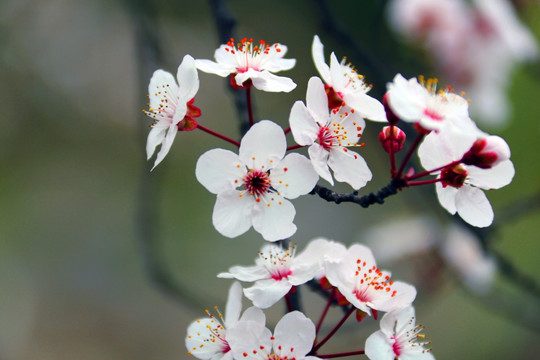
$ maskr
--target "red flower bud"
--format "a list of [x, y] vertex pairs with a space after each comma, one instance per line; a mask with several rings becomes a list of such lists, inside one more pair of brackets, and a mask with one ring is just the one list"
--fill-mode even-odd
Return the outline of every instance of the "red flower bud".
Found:
[[[396, 153], [402, 149], [406, 138], [406, 134], [399, 128], [395, 126], [391, 127], [392, 126], [385, 126], [378, 136], [379, 141], [387, 153], [390, 153], [390, 150], [392, 147], [393, 153]], [[393, 127], [393, 135], [390, 130]]]
[[390, 124], [395, 125], [400, 120], [398, 116], [393, 112], [389, 103], [389, 92], [388, 92], [383, 96], [382, 103], [385, 109], [387, 119]]
[[488, 136], [488, 137], [477, 140], [468, 152], [463, 156], [462, 161], [464, 164], [476, 166], [484, 169], [488, 169], [510, 158], [510, 150], [506, 142], [501, 138], [497, 136]]

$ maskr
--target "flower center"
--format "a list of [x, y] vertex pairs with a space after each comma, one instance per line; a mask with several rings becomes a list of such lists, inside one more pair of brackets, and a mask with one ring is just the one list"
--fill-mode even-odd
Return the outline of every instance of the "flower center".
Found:
[[[366, 262], [359, 259], [357, 261], [357, 268], [355, 275], [357, 278], [357, 283], [356, 288], [353, 292], [357, 299], [362, 302], [371, 302], [375, 297], [379, 297], [381, 293], [386, 294], [391, 297], [396, 296], [397, 291], [392, 289], [394, 281], [390, 281], [390, 276], [382, 274], [384, 273], [374, 265], [370, 267], [366, 266]], [[375, 292], [379, 293], [377, 296]]]
[[332, 132], [329, 127], [319, 125], [319, 131], [317, 135], [317, 141], [325, 150], [329, 150], [333, 145], [335, 137], [336, 138]]
[[451, 187], [459, 188], [463, 186], [468, 175], [465, 167], [461, 163], [453, 166], [445, 168], [441, 171], [440, 177], [442, 180], [442, 185], [444, 188], [448, 186], [453, 186]]
[[398, 357], [401, 355], [401, 345], [395, 335], [390, 338], [395, 341], [394, 342], [392, 345], [392, 349], [397, 358]]
[[364, 75], [359, 74], [352, 64], [353, 63], [346, 63], [347, 59], [348, 58], [344, 57], [341, 62], [341, 66], [343, 73], [344, 78], [345, 76], [345, 88], [349, 88], [350, 91], [354, 92], [358, 92], [367, 93], [372, 87], [372, 85], [367, 85], [364, 80]]
[[246, 191], [257, 198], [263, 195], [269, 191], [271, 186], [271, 181], [269, 177], [269, 173], [259, 170], [255, 170], [251, 169], [243, 178], [245, 189]]
[[432, 120], [438, 121], [442, 121], [444, 117], [437, 112], [429, 108], [424, 110], [424, 115], [428, 117]]
[[270, 248], [268, 252], [259, 252], [259, 255], [264, 261], [266, 269], [269, 271], [273, 280], [279, 281], [283, 279], [287, 279], [293, 273], [291, 269], [291, 264], [293, 260], [295, 254], [296, 248], [296, 244], [290, 244], [288, 249], [286, 250], [276, 246]]
[[252, 38], [243, 38], [240, 42], [235, 44], [234, 38], [231, 38], [227, 43], [225, 49], [226, 51], [235, 56], [235, 60], [237, 67], [237, 73], [243, 73], [252, 68], [256, 70], [260, 70], [261, 58], [269, 54], [272, 49], [277, 52], [281, 52], [281, 49], [278, 44], [271, 45], [266, 43], [264, 40], [260, 40], [258, 44], [255, 45]]

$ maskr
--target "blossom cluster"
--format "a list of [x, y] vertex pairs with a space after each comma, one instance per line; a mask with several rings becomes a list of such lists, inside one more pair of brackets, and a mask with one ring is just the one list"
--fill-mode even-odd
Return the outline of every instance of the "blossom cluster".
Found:
[[[309, 78], [305, 101], [297, 100], [290, 109], [287, 130], [271, 120], [254, 120], [250, 98], [252, 88], [269, 92], [290, 92], [297, 86], [291, 79], [273, 74], [293, 68], [296, 60], [284, 58], [288, 47], [245, 38], [238, 42], [232, 39], [215, 50], [214, 61], [185, 56], [177, 71], [176, 82], [173, 75], [163, 70], [157, 70], [150, 81], [148, 110], [144, 112], [154, 120], [147, 140], [147, 155], [149, 160], [160, 146], [153, 168], [160, 164], [170, 150], [177, 133], [199, 129], [238, 147], [238, 152], [218, 148], [206, 151], [198, 159], [194, 173], [201, 185], [217, 197], [211, 218], [216, 231], [228, 238], [238, 237], [252, 228], [270, 243], [263, 246], [253, 267], [234, 266], [217, 276], [254, 284], [245, 288], [235, 281], [230, 291], [225, 316], [220, 313], [195, 321], [188, 329], [186, 346], [191, 354], [200, 359], [318, 359], [365, 354], [371, 359], [429, 359], [434, 358], [419, 332], [424, 328], [415, 324], [413, 303], [417, 291], [412, 285], [392, 280], [389, 272], [378, 268], [371, 250], [360, 243], [347, 247], [340, 243], [321, 238], [313, 239], [299, 255], [289, 241], [296, 232], [294, 199], [316, 191], [320, 179], [333, 186], [335, 182], [347, 183], [356, 193], [374, 177], [362, 154], [363, 136], [368, 121], [385, 124], [377, 138], [389, 158], [391, 183], [397, 189], [433, 184], [441, 206], [473, 226], [484, 227], [492, 223], [494, 214], [484, 191], [503, 187], [511, 182], [514, 174], [509, 147], [503, 139], [481, 131], [469, 115], [469, 101], [450, 87], [439, 89], [437, 79], [407, 78], [398, 73], [387, 85], [387, 92], [381, 101], [367, 94], [372, 87], [347, 59], [339, 61], [333, 52], [327, 64], [322, 41], [315, 34], [312, 45], [312, 57], [320, 77]], [[249, 129], [239, 141], [216, 132], [200, 124], [201, 110], [194, 105], [199, 85], [198, 70], [228, 78], [235, 91], [245, 91], [248, 99]], [[367, 316], [377, 319], [379, 311], [386, 312], [380, 322], [381, 329], [366, 339], [365, 349], [338, 354], [321, 355], [320, 349], [352, 313], [359, 322]], [[297, 287], [308, 283], [316, 286], [329, 302], [317, 326], [290, 302]], [[331, 304], [342, 306], [346, 312], [343, 320], [322, 340], [318, 341], [319, 329]], [[284, 298], [290, 311], [277, 323], [273, 333], [267, 328], [263, 310], [271, 307]], [[397, 166], [397, 155], [406, 145], [406, 131], [416, 136]], [[419, 171], [408, 162], [416, 151], [424, 171]], [[241, 315], [242, 294], [254, 304]], [[288, 146], [286, 135], [290, 133], [296, 144]], [[294, 151], [306, 147], [306, 153]]]

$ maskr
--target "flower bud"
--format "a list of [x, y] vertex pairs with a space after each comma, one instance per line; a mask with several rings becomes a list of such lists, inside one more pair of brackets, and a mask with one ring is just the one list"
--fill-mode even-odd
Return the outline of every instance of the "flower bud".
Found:
[[510, 159], [510, 150], [506, 142], [500, 136], [489, 136], [475, 141], [470, 150], [463, 156], [462, 161], [464, 164], [476, 166], [483, 169], [489, 169], [503, 161]]
[[[386, 152], [389, 153], [392, 146], [393, 153], [396, 153], [402, 149], [406, 138], [406, 134], [399, 128], [395, 126], [391, 127], [392, 126], [385, 126], [378, 136], [379, 141], [383, 147]], [[393, 134], [391, 133], [391, 129], [393, 129]]]
[[390, 124], [394, 125], [400, 120], [398, 116], [393, 112], [389, 103], [389, 92], [388, 92], [383, 96], [382, 103], [383, 105], [385, 110], [387, 119]]

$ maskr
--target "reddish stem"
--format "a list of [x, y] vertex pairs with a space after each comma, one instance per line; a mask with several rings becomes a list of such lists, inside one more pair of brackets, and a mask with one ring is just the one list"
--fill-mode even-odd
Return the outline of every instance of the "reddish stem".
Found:
[[328, 359], [342, 357], [352, 356], [357, 355], [361, 355], [365, 354], [365, 351], [363, 350], [358, 350], [360, 351], [355, 351], [349, 352], [339, 353], [323, 355], [317, 355], [317, 357], [324, 359]]
[[287, 134], [291, 131], [291, 129], [289, 126], [288, 128], [284, 130], [284, 134], [286, 135]]
[[421, 185], [430, 184], [436, 183], [442, 181], [441, 177], [436, 179], [432, 179], [419, 181], [407, 182], [407, 186], [417, 186]]
[[460, 159], [459, 161], [455, 161], [449, 164], [427, 171], [424, 171], [417, 174], [415, 174], [409, 177], [405, 177], [404, 180], [409, 181], [409, 180], [413, 180], [424, 176], [427, 176], [434, 172], [439, 171], [447, 167], [451, 167], [460, 163], [461, 161]]
[[315, 354], [317, 350], [325, 344], [337, 331], [345, 322], [348, 318], [356, 309], [353, 305], [348, 311], [343, 317], [340, 321], [330, 332], [323, 340], [313, 347], [311, 354]]
[[399, 169], [395, 178], [401, 178], [403, 171], [405, 168], [412, 155], [424, 137], [426, 135], [422, 133], [419, 133], [417, 137], [414, 141], [412, 145], [409, 149]]
[[197, 128], [205, 132], [224, 140], [233, 144], [239, 147], [240, 146], [240, 142], [237, 141], [226, 136], [209, 129], [199, 124], [197, 124]]
[[329, 297], [326, 305], [317, 324], [316, 329], [316, 334], [318, 334], [324, 320], [335, 296], [336, 289], [334, 286], [331, 291], [331, 293]]
[[249, 120], [250, 127], [254, 125], [253, 113], [252, 109], [251, 92], [251, 86], [247, 86], [249, 87], [246, 87], [246, 91], [247, 105]]
[[304, 147], [303, 145], [297, 145], [299, 144], [295, 145], [294, 145], [287, 147], [286, 151], [287, 149], [287, 151], [296, 149]]
[[395, 156], [393, 144], [394, 137], [394, 133], [393, 128], [394, 130], [394, 125], [390, 123], [390, 142], [391, 146], [390, 147], [389, 152], [391, 167], [391, 174], [392, 178], [395, 178], [396, 173], [396, 169]]
[[290, 292], [285, 295], [285, 297], [286, 303], [288, 311], [288, 312], [292, 312], [294, 310], [289, 296]]

